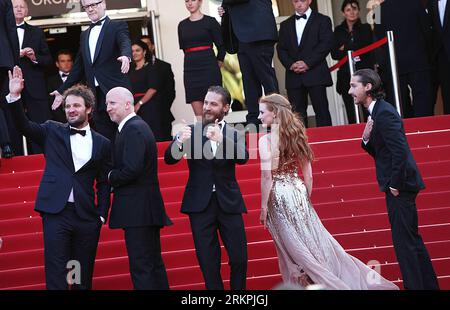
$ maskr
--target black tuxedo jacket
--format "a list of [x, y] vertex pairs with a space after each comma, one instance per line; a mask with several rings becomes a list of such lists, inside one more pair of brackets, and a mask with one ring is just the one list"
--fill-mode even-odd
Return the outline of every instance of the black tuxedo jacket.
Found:
[[160, 227], [172, 224], [166, 213], [159, 185], [157, 173], [157, 149], [154, 136], [150, 128], [139, 116], [135, 116], [126, 122], [120, 133], [117, 134], [114, 146], [113, 169], [109, 176], [109, 182], [113, 188], [114, 196], [110, 219], [110, 228], [123, 228], [149, 226], [158, 226]]
[[[75, 172], [70, 143], [70, 125], [52, 121], [48, 121], [42, 124], [38, 124], [27, 119], [22, 108], [21, 99], [8, 105], [19, 129], [24, 135], [30, 138], [42, 147], [46, 161], [46, 165], [35, 203], [35, 211], [56, 214], [62, 211], [66, 204], [72, 188], [74, 195], [75, 209], [78, 215], [83, 219], [91, 221], [99, 221], [101, 216], [107, 218], [110, 202], [110, 188], [107, 181], [107, 174], [111, 167], [111, 150], [110, 141], [91, 129], [93, 146], [91, 159], [85, 165]], [[97, 194], [97, 207], [94, 199]], [[96, 182], [96, 193], [94, 189], [94, 182]]]
[[19, 52], [16, 46], [18, 41], [17, 37], [15, 20], [11, 2], [10, 0], [0, 0], [0, 68], [4, 68], [11, 69], [14, 65], [18, 63]]
[[438, 4], [438, 0], [430, 0], [428, 3], [428, 11], [430, 15], [432, 20], [433, 30], [433, 60], [437, 60], [438, 53], [443, 49], [445, 50], [449, 63], [450, 61], [450, 1], [447, 1], [446, 9], [444, 17], [444, 25], [442, 26], [440, 19]]
[[381, 25], [385, 32], [392, 30], [394, 34], [395, 43], [399, 74], [404, 74], [412, 72], [418, 72], [430, 69], [430, 61], [429, 56], [430, 52], [428, 48], [431, 43], [431, 31], [429, 19], [422, 3], [418, 0], [387, 0], [381, 4]]
[[170, 64], [159, 59], [156, 59], [154, 65], [160, 77], [161, 83], [161, 91], [163, 100], [162, 115], [163, 118], [162, 123], [162, 139], [167, 141], [171, 141], [171, 136], [172, 122], [174, 121], [174, 117], [170, 109], [174, 100], [176, 95], [174, 75]]
[[368, 144], [362, 143], [362, 147], [375, 159], [377, 180], [381, 191], [384, 192], [388, 191], [390, 187], [403, 191], [408, 191], [417, 192], [425, 187], [419, 171], [410, 149], [406, 138], [402, 120], [393, 106], [381, 99], [376, 102], [372, 112], [372, 118], [374, 123]]
[[[60, 87], [63, 83], [64, 82], [58, 72], [57, 74], [50, 76], [47, 80], [47, 93], [49, 94]], [[52, 119], [56, 121], [61, 122], [63, 123], [67, 121], [64, 109], [63, 110], [63, 105], [61, 105], [55, 110], [51, 110]], [[51, 107], [53, 103], [54, 99], [54, 96], [52, 96], [48, 95], [49, 99], [49, 107]]]
[[[62, 86], [58, 90], [61, 94], [68, 88], [85, 78], [87, 84], [91, 89], [95, 90], [94, 76], [96, 78], [103, 93], [105, 94], [112, 88], [121, 86], [130, 89], [130, 83], [127, 74], [121, 74], [121, 63], [116, 58], [123, 56], [132, 57], [128, 27], [125, 21], [113, 21], [106, 17], [97, 43], [93, 61], [92, 62], [89, 46], [89, 36], [91, 27], [81, 33], [80, 40], [80, 47], [77, 55], [70, 75]], [[106, 106], [99, 106], [97, 110], [105, 110]]]
[[247, 211], [246, 209], [239, 186], [236, 180], [235, 173], [235, 164], [244, 164], [249, 160], [249, 155], [245, 145], [245, 136], [226, 124], [223, 130], [224, 141], [217, 147], [216, 156], [213, 156], [210, 139], [209, 141], [203, 133], [204, 128], [200, 122], [192, 128], [192, 138], [186, 141], [180, 151], [175, 139], [169, 146], [165, 153], [164, 159], [167, 164], [176, 164], [186, 153], [187, 157], [189, 170], [189, 177], [184, 194], [181, 208], [181, 212], [186, 213], [195, 213], [204, 211], [208, 205], [212, 194], [213, 185], [215, 184], [216, 194], [220, 206], [225, 212], [239, 214]]
[[22, 48], [29, 47], [35, 51], [37, 64], [33, 62], [27, 57], [22, 57], [19, 61], [19, 65], [23, 72], [25, 83], [25, 90], [29, 98], [41, 100], [42, 99], [47, 99], [47, 91], [45, 75], [45, 68], [53, 63], [53, 61], [46, 40], [44, 33], [40, 28], [25, 23], [24, 40], [23, 38]]
[[[333, 33], [330, 18], [317, 12], [312, 11], [303, 33], [300, 45], [298, 44], [295, 21], [295, 14], [280, 24], [279, 41], [277, 46], [278, 56], [281, 62], [286, 69], [286, 89], [298, 88], [302, 86], [308, 87], [317, 86], [330, 86], [333, 84], [328, 66], [326, 60], [327, 55], [330, 53], [333, 45]], [[298, 74], [290, 70], [291, 65], [299, 60], [303, 60], [310, 68], [307, 72]]]
[[231, 19], [232, 27], [235, 34], [239, 41], [247, 43], [261, 41], [277, 41], [277, 29], [272, 7], [272, 0], [250, 0], [245, 3], [241, 3], [244, 1], [234, 0], [228, 0], [222, 2], [228, 12]]

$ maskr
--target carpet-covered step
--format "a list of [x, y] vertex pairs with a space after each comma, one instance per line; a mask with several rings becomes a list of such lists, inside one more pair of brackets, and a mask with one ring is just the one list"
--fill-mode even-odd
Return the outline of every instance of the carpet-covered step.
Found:
[[[199, 266], [192, 266], [192, 267], [168, 269], [167, 272], [170, 286], [184, 285], [188, 283], [196, 283], [203, 282], [203, 277]], [[250, 260], [248, 263], [247, 278], [258, 277], [270, 274], [279, 274], [278, 257], [271, 257], [273, 258]], [[99, 261], [95, 268], [94, 277], [101, 277], [111, 275], [110, 272], [111, 268], [120, 274], [125, 274], [129, 271], [126, 262], [117, 265], [118, 262], [113, 260], [106, 260], [104, 261]], [[400, 271], [398, 263], [390, 263], [373, 266], [379, 270], [382, 276], [391, 281], [398, 280], [400, 274]], [[443, 259], [436, 259], [432, 261], [436, 274], [441, 275], [450, 275], [450, 258], [445, 258]], [[229, 280], [230, 266], [225, 262], [221, 267], [222, 279]], [[371, 266], [375, 265], [371, 263]]]
[[[390, 227], [386, 214], [365, 216], [337, 219], [323, 220], [323, 224], [331, 234], [339, 234], [338, 239], [347, 240], [344, 234], [382, 230], [388, 230]], [[42, 261], [42, 247], [35, 246], [33, 251], [29, 249], [18, 252], [6, 252], [6, 239], [5, 244], [5, 251], [0, 251], [0, 270], [20, 268], [33, 266], [33, 261]], [[168, 235], [162, 236], [162, 250], [168, 252], [182, 250], [188, 250], [194, 248], [188, 220], [184, 222], [185, 232], [175, 235]], [[101, 239], [99, 245], [98, 254], [98, 258], [111, 257], [118, 255], [126, 255], [123, 239], [121, 238], [106, 242]], [[271, 240], [269, 234], [260, 226], [256, 223], [249, 224], [250, 220], [246, 220], [247, 234], [248, 242], [251, 243], [267, 240]], [[431, 210], [427, 210], [419, 213], [420, 219], [420, 225], [427, 225], [450, 224], [446, 222], [443, 222], [443, 218], [448, 218], [446, 214], [438, 213]], [[363, 240], [359, 243], [354, 242], [350, 241], [343, 243], [343, 247], [370, 247], [374, 245], [381, 245], [381, 243], [377, 244], [370, 239]], [[441, 225], [440, 229], [432, 230], [433, 231], [443, 233], [440, 238], [447, 236], [450, 241], [450, 225]], [[384, 244], [390, 244], [390, 240], [389, 235], [384, 235], [388, 238], [383, 239]], [[430, 240], [424, 237], [425, 241], [438, 240], [430, 233]], [[257, 215], [256, 211], [252, 221], [257, 222]]]
[[[376, 197], [379, 193], [377, 184], [374, 179], [371, 183], [363, 183], [352, 185], [348, 185], [329, 187], [314, 187], [312, 195], [312, 199], [313, 203], [317, 203], [351, 199], [366, 198]], [[20, 202], [33, 201], [37, 194], [38, 186], [33, 186], [14, 189], [0, 189], [0, 195], [2, 198], [2, 204], [18, 203]], [[428, 190], [439, 191], [449, 190], [450, 176], [440, 176], [438, 177], [433, 177], [423, 178]], [[178, 202], [182, 201], [185, 186], [177, 186], [161, 189], [162, 195], [165, 203]], [[260, 189], [260, 177], [254, 179], [240, 180], [239, 184], [242, 194], [250, 194], [259, 193]]]
[[[341, 244], [345, 248], [351, 248], [366, 247], [388, 245], [392, 244], [390, 226], [384, 225], [383, 227], [379, 226], [374, 229], [365, 229], [349, 232], [339, 232], [339, 229], [334, 229], [332, 224], [327, 224], [328, 220], [324, 220], [325, 224], [333, 235]], [[426, 213], [419, 211], [420, 227], [420, 231], [425, 241], [437, 241], [450, 240], [450, 221], [446, 223], [439, 222], [435, 217], [440, 216], [444, 219], [448, 219], [448, 209], [446, 213], [438, 215], [431, 213]], [[0, 254], [11, 253], [20, 251], [35, 250], [43, 249], [43, 238], [42, 233], [36, 233], [34, 234], [27, 234], [15, 235], [3, 237], [3, 245]], [[185, 228], [185, 233], [162, 235], [162, 247], [163, 251], [172, 251], [188, 249], [194, 247], [191, 231]], [[115, 247], [121, 247], [123, 242], [123, 232], [119, 230], [115, 230], [103, 229], [100, 241], [100, 251], [106, 244], [108, 248]], [[271, 238], [269, 232], [258, 224], [257, 226], [247, 226], [246, 233], [248, 242], [268, 240]], [[3, 260], [6, 264], [7, 257]]]
[[[347, 141], [331, 141], [311, 142], [312, 147], [318, 157], [345, 155], [361, 153], [363, 152], [360, 145], [361, 142], [359, 136], [357, 136]], [[33, 155], [31, 156], [19, 156], [11, 159], [3, 160], [0, 169], [0, 173], [9, 173], [13, 171], [17, 172], [43, 169], [45, 165], [45, 158], [41, 155]], [[446, 141], [450, 141], [450, 129], [449, 131], [420, 133], [415, 132], [407, 135], [409, 144], [411, 148], [426, 147], [430, 147], [442, 145]], [[176, 165], [173, 166], [163, 165], [163, 153], [159, 153], [159, 158], [158, 162], [160, 172], [171, 171], [172, 167], [176, 167], [179, 169], [183, 169], [187, 167], [186, 162], [183, 160]], [[250, 145], [250, 151], [253, 155], [257, 155], [257, 142]], [[249, 161], [256, 160], [257, 159], [255, 158]]]
[[[368, 168], [374, 169], [373, 160], [369, 159], [366, 154], [358, 153], [360, 154], [352, 154], [344, 156], [322, 157], [317, 157], [313, 163], [313, 171], [315, 174], [323, 172], [335, 172]], [[43, 173], [43, 166], [42, 169], [25, 171], [12, 173], [0, 173], [0, 189], [13, 188], [37, 185], [39, 184]], [[413, 149], [414, 156], [422, 172], [420, 164], [433, 163], [450, 160], [450, 145], [444, 146], [429, 147]], [[166, 171], [160, 171], [158, 175], [161, 187], [182, 185], [186, 184], [187, 178], [189, 173], [187, 169], [179, 169], [180, 167], [169, 166], [159, 170], [168, 170]], [[259, 162], [253, 160], [253, 163], [248, 163], [244, 165], [238, 165], [236, 168], [236, 175], [239, 180], [246, 178], [251, 178], [259, 174]]]
[[[361, 124], [343, 125], [330, 127], [308, 128], [307, 132], [310, 142], [329, 140], [335, 140], [352, 138], [357, 137], [361, 137], [366, 123]], [[407, 133], [413, 133], [427, 131], [445, 130], [450, 128], [450, 116], [446, 115], [441, 116], [425, 117], [410, 119], [403, 119], [406, 134]]]
[[[355, 139], [343, 140], [317, 142], [317, 143], [312, 142], [311, 146], [314, 152], [323, 156], [331, 156], [344, 155], [361, 152], [361, 138], [353, 138]], [[424, 147], [430, 146], [429, 147], [441, 145], [443, 144], [443, 141], [450, 141], [450, 130], [446, 131], [425, 133], [416, 134], [418, 133], [412, 133], [407, 135], [408, 144], [411, 148]]]
[[[18, 234], [39, 232], [42, 231], [42, 225], [40, 216], [36, 213], [34, 216], [25, 218], [6, 220], [0, 220], [0, 235], [3, 236]], [[178, 217], [172, 217], [174, 224], [163, 229], [161, 234], [181, 233], [189, 229], [188, 217], [178, 212]], [[257, 225], [259, 221], [259, 207], [258, 203], [254, 203], [249, 211], [249, 215], [244, 215], [245, 224]], [[339, 200], [335, 200], [333, 205], [337, 205], [336, 209], [336, 213], [329, 217], [350, 217], [355, 215], [354, 213], [345, 215], [344, 213], [339, 213]], [[378, 213], [385, 213], [385, 202], [379, 198], [380, 204], [380, 208]], [[259, 197], [256, 195], [252, 195], [251, 198], [254, 201], [258, 201]], [[426, 204], [425, 209], [433, 205], [432, 199], [429, 204]], [[357, 210], [359, 203], [354, 203]], [[365, 201], [360, 201], [361, 205], [365, 204]], [[325, 208], [332, 208], [332, 206], [326, 206]], [[319, 207], [319, 215], [322, 207]], [[420, 197], [426, 194], [420, 194], [419, 197]], [[448, 208], [448, 204], [443, 206]], [[419, 210], [421, 210], [421, 205], [419, 205]], [[326, 217], [321, 217], [326, 220]], [[425, 197], [431, 197], [430, 195]], [[173, 211], [177, 213], [177, 210]], [[367, 215], [364, 214], [360, 216]]]
[[[336, 218], [354, 217], [359, 218], [358, 215], [383, 214], [387, 216], [384, 198], [378, 198], [369, 200], [351, 201], [332, 205], [326, 204], [319, 204], [314, 207], [322, 221], [327, 221]], [[445, 192], [441, 193], [426, 193], [418, 195], [417, 204], [420, 223], [426, 220], [429, 224], [429, 218], [440, 218], [444, 221], [450, 218], [450, 192]], [[3, 245], [1, 252], [3, 253], [12, 251], [38, 248], [42, 246], [41, 222], [39, 217], [35, 215], [35, 219], [30, 227], [29, 223], [27, 227], [34, 228], [38, 227], [38, 232], [25, 233], [16, 229], [9, 230], [9, 234], [4, 228], [2, 237]], [[249, 213], [244, 215], [245, 225], [259, 225], [259, 196], [254, 195], [250, 199], [245, 196]], [[190, 229], [187, 217], [181, 218], [178, 217], [173, 219], [175, 224], [161, 230], [162, 236], [184, 233], [191, 230]], [[122, 237], [124, 233], [120, 230], [112, 230], [103, 225], [101, 237], [101, 241], [111, 241]], [[9, 227], [20, 227], [20, 222], [14, 220]], [[248, 200], [254, 200], [253, 206], [248, 204]], [[427, 217], [422, 219], [422, 215]]]
[[[344, 170], [344, 167], [339, 167], [340, 170], [334, 171], [328, 171], [324, 173], [315, 167], [313, 167], [313, 172], [314, 186], [319, 187], [333, 186], [352, 184], [356, 182], [363, 183], [372, 182], [375, 178], [375, 166], [370, 162], [370, 166], [365, 168], [361, 167], [348, 170]], [[450, 160], [444, 161], [436, 161], [432, 162], [418, 163], [418, 167], [421, 173], [422, 177], [450, 175]], [[160, 187], [162, 188], [170, 186], [182, 186], [187, 184], [189, 173], [188, 171], [178, 171], [180, 172], [164, 173], [159, 175]], [[252, 164], [250, 165], [245, 165], [236, 170], [236, 176], [238, 180], [242, 180], [246, 178], [254, 178], [260, 175], [260, 164]]]
[[[313, 190], [313, 194], [312, 199], [313, 205], [324, 203], [334, 203], [363, 199], [369, 200], [370, 199], [382, 197], [382, 194], [377, 191], [375, 184], [368, 184], [364, 185], [344, 186], [338, 186], [330, 188], [319, 189]], [[41, 231], [41, 219], [36, 213], [33, 217], [8, 220], [0, 220], [0, 235], [6, 235], [37, 232]], [[425, 179], [428, 188], [421, 194], [435, 192], [440, 192], [447, 188], [450, 181], [450, 176], [440, 178], [438, 177]], [[168, 226], [169, 230], [176, 225]], [[178, 209], [173, 208], [173, 212], [177, 212]], [[187, 220], [186, 216], [179, 214], [182, 216]], [[257, 199], [257, 195], [252, 197]], [[255, 186], [259, 186], [259, 184], [255, 184]]]
[[[319, 203], [315, 203], [314, 207], [321, 218], [377, 213], [386, 212], [385, 199], [382, 194], [379, 196], [371, 198], [354, 199], [342, 201]], [[38, 213], [34, 211], [34, 201], [24, 202], [4, 204], [0, 204], [0, 219], [17, 219], [22, 218], [39, 217]], [[431, 191], [420, 193], [417, 198], [417, 205], [418, 209], [427, 208], [439, 208], [448, 206], [450, 202], [450, 191], [440, 191], [436, 192], [431, 189]], [[260, 193], [243, 195], [246, 206], [248, 210], [256, 209], [260, 210]], [[167, 214], [172, 218], [184, 216], [180, 212], [181, 202], [173, 202], [171, 203], [165, 203]], [[313, 183], [317, 183], [316, 179]], [[0, 228], [0, 234], [2, 233]]]
[[[10, 275], [15, 271], [9, 270], [0, 272], [0, 288], [11, 286], [18, 286], [36, 284], [41, 283], [43, 278], [43, 268], [25, 268], [20, 274], [17, 270], [14, 277]], [[382, 264], [391, 263], [396, 261], [394, 251], [392, 246], [387, 246], [383, 247], [356, 249], [351, 249], [346, 252], [356, 257], [365, 263], [376, 261]], [[163, 252], [163, 258], [167, 269], [197, 266], [197, 262], [193, 248], [192, 250], [173, 252]], [[276, 257], [274, 246], [272, 241], [263, 241], [248, 244], [248, 254], [249, 260]], [[445, 258], [448, 253], [444, 248], [450, 246], [450, 241], [438, 241], [436, 242], [426, 242], [427, 248], [432, 258]], [[222, 262], [224, 263], [228, 261], [226, 254], [222, 245]], [[126, 255], [120, 255], [125, 258], [121, 260], [121, 265], [127, 266]], [[117, 273], [115, 269], [110, 271], [114, 274]]]

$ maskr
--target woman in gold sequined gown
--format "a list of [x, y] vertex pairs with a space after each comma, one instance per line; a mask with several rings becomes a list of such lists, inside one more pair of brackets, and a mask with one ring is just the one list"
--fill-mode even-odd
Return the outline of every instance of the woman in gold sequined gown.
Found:
[[[264, 125], [271, 128], [270, 133], [261, 137], [259, 141], [259, 149], [261, 161], [261, 192], [262, 198], [261, 223], [268, 228], [276, 245], [279, 261], [279, 266], [284, 282], [306, 286], [310, 284], [319, 284], [328, 289], [373, 289], [386, 290], [399, 289], [396, 285], [384, 278], [378, 273], [354, 257], [346, 253], [342, 247], [323, 226], [311, 203], [310, 198], [312, 187], [312, 173], [311, 162], [313, 158], [312, 150], [308, 144], [304, 126], [297, 116], [292, 113], [290, 102], [278, 93], [261, 98], [260, 103], [260, 113], [259, 118]], [[297, 173], [300, 167], [304, 180], [302, 180]]]

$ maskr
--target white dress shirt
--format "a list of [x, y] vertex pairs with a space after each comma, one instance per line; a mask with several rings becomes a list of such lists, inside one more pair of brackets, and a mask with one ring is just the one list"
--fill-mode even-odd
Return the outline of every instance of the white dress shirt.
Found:
[[[376, 102], [374, 99], [369, 106], [368, 109], [369, 115], [370, 113], [368, 120], [368, 121], [372, 119], [371, 114], [372, 116], [372, 112], [374, 108]], [[368, 144], [369, 140], [365, 140], [363, 137], [363, 142], [366, 146]]]
[[438, 4], [439, 12], [440, 17], [441, 25], [444, 26], [444, 21], [446, 9], [447, 0], [438, 0]]
[[[70, 135], [70, 143], [75, 172], [79, 170], [82, 167], [91, 159], [92, 155], [92, 149], [93, 143], [91, 130], [89, 125], [81, 129], [76, 130], [86, 130], [86, 134], [84, 137], [80, 134], [76, 134]], [[68, 198], [68, 202], [74, 202], [73, 187]]]
[[[214, 156], [215, 156], [217, 151], [218, 145], [219, 144], [215, 141], [210, 140], [211, 146], [212, 151]], [[220, 125], [222, 136], [223, 134], [223, 130], [225, 125], [225, 121], [223, 120], [217, 123]], [[212, 191], [215, 192], [215, 184], [213, 184], [213, 188]]]
[[123, 127], [128, 120], [137, 115], [135, 114], [137, 113], [133, 112], [131, 113], [122, 120], [118, 126], [118, 129], [119, 133], [120, 133]]
[[[22, 44], [23, 46], [24, 34], [25, 30], [21, 28], [16, 28], [19, 42], [19, 48], [21, 49], [23, 48]], [[26, 24], [23, 22], [21, 23], [16, 25], [16, 26], [20, 26]]]
[[372, 115], [372, 112], [374, 108], [376, 102], [374, 99], [369, 106], [368, 109], [369, 114]]
[[63, 76], [63, 74], [69, 75], [69, 73], [64, 73], [66, 72], [59, 71], [59, 74], [63, 82], [65, 82], [68, 76]]
[[[89, 38], [89, 47], [91, 59], [93, 63], [94, 59], [97, 43], [102, 29], [104, 25], [104, 21], [106, 17], [104, 15], [101, 26], [95, 26], [90, 29]], [[94, 75], [94, 81], [96, 88], [99, 84], [96, 79]]]
[[[304, 18], [296, 19], [295, 23], [296, 27], [296, 30], [298, 45], [300, 45], [304, 31], [305, 28], [310, 16], [312, 12], [312, 10], [310, 7], [305, 13], [305, 14], [307, 18], [305, 20]], [[296, 11], [295, 15], [296, 15], [300, 16], [299, 15]]]

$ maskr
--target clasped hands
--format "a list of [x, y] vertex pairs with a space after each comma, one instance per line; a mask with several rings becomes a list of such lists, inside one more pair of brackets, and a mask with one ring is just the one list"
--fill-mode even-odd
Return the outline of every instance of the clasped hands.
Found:
[[304, 61], [300, 60], [298, 61], [297, 61], [291, 65], [290, 70], [293, 71], [298, 74], [303, 73], [304, 73], [309, 70], [309, 67]]

